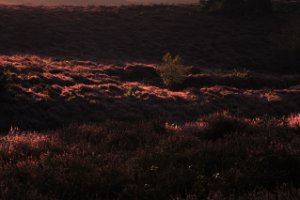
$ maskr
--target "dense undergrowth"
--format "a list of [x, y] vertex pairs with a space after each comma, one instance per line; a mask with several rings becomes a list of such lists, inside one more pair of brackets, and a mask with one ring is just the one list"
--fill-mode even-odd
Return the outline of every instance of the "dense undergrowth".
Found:
[[33, 132], [27, 133], [13, 128], [8, 135], [0, 137], [0, 199], [7, 199], [208, 199], [284, 199], [295, 200], [300, 198], [300, 177], [299, 170], [300, 164], [299, 153], [300, 141], [299, 116], [295, 116], [288, 119], [244, 119], [229, 116], [226, 112], [205, 117], [196, 122], [179, 126], [172, 124], [165, 124], [158, 122], [147, 122], [131, 123], [111, 121], [98, 124], [89, 124], [73, 125], [56, 131], [40, 133]]

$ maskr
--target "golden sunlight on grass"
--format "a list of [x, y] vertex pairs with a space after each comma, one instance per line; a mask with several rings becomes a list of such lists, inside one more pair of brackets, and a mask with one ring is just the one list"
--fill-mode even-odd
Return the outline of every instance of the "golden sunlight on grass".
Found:
[[[178, 90], [170, 90], [165, 87], [156, 69], [156, 64], [131, 63], [119, 64], [103, 64], [89, 61], [67, 60], [58, 60], [30, 55], [0, 56], [1, 66], [6, 73], [9, 84], [7, 98], [13, 98], [17, 106], [4, 108], [6, 112], [15, 113], [13, 121], [28, 121], [24, 124], [13, 123], [14, 126], [22, 126], [26, 124], [37, 124], [41, 120], [45, 120], [44, 123], [57, 124], [72, 122], [72, 115], [81, 121], [85, 121], [84, 117], [91, 117], [91, 121], [98, 121], [105, 118], [116, 119], [146, 119], [151, 116], [156, 115], [171, 123], [193, 121], [198, 115], [224, 111], [228, 111], [229, 113], [242, 114], [251, 117], [263, 116], [267, 113], [278, 116], [283, 116], [290, 113], [295, 113], [299, 108], [298, 99], [300, 94], [300, 90], [298, 86], [300, 78], [298, 74], [285, 76], [274, 73], [265, 74], [261, 73], [252, 73], [250, 78], [223, 75], [230, 74], [230, 70], [216, 70], [198, 67], [196, 72], [189, 75]], [[25, 109], [34, 109], [20, 115], [16, 114]], [[83, 115], [73, 115], [79, 112]], [[196, 67], [189, 67], [195, 71]]]
[[296, 128], [297, 126], [299, 129], [300, 125], [300, 114], [298, 113], [299, 114], [290, 115], [292, 116], [288, 117], [288, 124], [292, 127]]

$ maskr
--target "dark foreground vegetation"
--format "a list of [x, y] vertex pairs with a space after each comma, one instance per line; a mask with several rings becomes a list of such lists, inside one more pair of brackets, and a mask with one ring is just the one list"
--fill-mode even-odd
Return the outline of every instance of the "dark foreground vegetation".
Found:
[[33, 132], [20, 132], [14, 128], [7, 136], [1, 136], [0, 196], [1, 199], [208, 199], [261, 199], [265, 200], [274, 199], [296, 200], [300, 198], [300, 160], [299, 156], [300, 146], [300, 137], [299, 133], [300, 116], [280, 120], [272, 119], [241, 119], [232, 117], [225, 113], [207, 116], [198, 121], [179, 126], [157, 122], [129, 123], [108, 121], [104, 123], [75, 125], [55, 131], [39, 133]]
[[[299, 5], [295, 3], [274, 3], [271, 8], [266, 4], [267, 13], [254, 9], [256, 4], [242, 4], [237, 13], [227, 11], [233, 8], [230, 3], [240, 0], [215, 0], [204, 6], [146, 6], [77, 8], [73, 7], [44, 7], [0, 6], [0, 132], [0, 199], [54, 199], [173, 199], [180, 200], [209, 199], [214, 200], [225, 199], [300, 200], [300, 75], [299, 71], [300, 55]], [[259, 2], [253, 0], [241, 2]]]

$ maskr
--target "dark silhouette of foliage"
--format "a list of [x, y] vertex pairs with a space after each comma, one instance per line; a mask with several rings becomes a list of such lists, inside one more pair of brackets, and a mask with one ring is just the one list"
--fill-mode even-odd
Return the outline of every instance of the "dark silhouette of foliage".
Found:
[[1, 93], [6, 89], [7, 85], [7, 77], [8, 79], [6, 72], [2, 69], [0, 69], [0, 91]]
[[275, 48], [278, 50], [277, 63], [288, 66], [290, 70], [294, 70], [295, 69], [299, 66], [300, 62], [300, 26], [299, 27], [300, 21], [300, 12], [298, 13], [292, 13], [286, 24], [284, 24], [280, 31], [271, 35], [271, 40]]
[[76, 200], [87, 199], [179, 199], [234, 199], [225, 197], [235, 196], [235, 199], [276, 199], [280, 200], [289, 199], [299, 199], [300, 164], [299, 151], [300, 139], [296, 128], [282, 126], [279, 122], [283, 119], [262, 121], [253, 119], [251, 123], [243, 118], [220, 114], [214, 114], [202, 119], [207, 122], [206, 128], [195, 126], [199, 123], [180, 126], [176, 129], [155, 121], [143, 122], [126, 122], [112, 121], [74, 125], [46, 133], [24, 132], [17, 129], [11, 129], [9, 135], [0, 137], [1, 161], [2, 165], [0, 176], [0, 199], [72, 199]]
[[210, 12], [222, 13], [232, 15], [264, 15], [271, 12], [272, 10], [272, 5], [271, 0], [210, 0], [206, 1], [205, 6], [206, 10]]

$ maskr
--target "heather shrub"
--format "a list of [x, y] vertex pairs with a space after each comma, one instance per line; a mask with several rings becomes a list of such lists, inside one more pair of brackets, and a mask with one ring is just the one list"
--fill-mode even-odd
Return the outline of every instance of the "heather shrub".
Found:
[[174, 59], [170, 53], [168, 53], [163, 57], [163, 61], [162, 64], [158, 66], [158, 71], [162, 80], [166, 87], [171, 88], [171, 89], [177, 86], [183, 82], [186, 78], [188, 71], [183, 65], [183, 61], [181, 57], [177, 55]]

